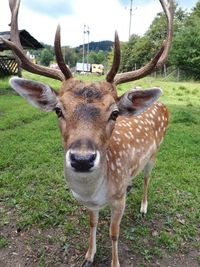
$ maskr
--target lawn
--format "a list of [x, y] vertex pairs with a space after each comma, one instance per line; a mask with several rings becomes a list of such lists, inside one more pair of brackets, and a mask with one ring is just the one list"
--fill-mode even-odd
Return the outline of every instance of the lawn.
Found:
[[[0, 81], [0, 239], [0, 266], [41, 266], [80, 266], [84, 254], [87, 248], [87, 241], [89, 234], [89, 224], [86, 210], [73, 199], [63, 176], [63, 152], [55, 113], [43, 113], [33, 108], [20, 97], [10, 88], [7, 79]], [[159, 152], [156, 166], [153, 170], [149, 193], [149, 204], [148, 213], [144, 218], [140, 215], [139, 210], [143, 184], [142, 174], [133, 181], [133, 187], [127, 196], [127, 207], [122, 221], [119, 248], [120, 258], [124, 267], [133, 266], [170, 266], [193, 267], [200, 265], [200, 107], [200, 84], [192, 82], [179, 83], [156, 80], [150, 77], [124, 85], [120, 85], [118, 89], [120, 94], [126, 90], [139, 86], [146, 88], [157, 86], [163, 88], [163, 95], [160, 100], [166, 104], [170, 112], [170, 125], [165, 139]], [[107, 208], [100, 213], [100, 221], [97, 236], [98, 249], [94, 266], [108, 267], [110, 262], [111, 248], [108, 232], [110, 214]], [[58, 90], [60, 84], [49, 79], [37, 77], [25, 72], [23, 77], [42, 80]], [[87, 80], [102, 79], [92, 76], [80, 78]]]

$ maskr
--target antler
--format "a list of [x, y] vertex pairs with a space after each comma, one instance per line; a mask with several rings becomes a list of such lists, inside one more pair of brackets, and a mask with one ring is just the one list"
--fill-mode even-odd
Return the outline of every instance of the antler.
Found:
[[[120, 59], [119, 46], [119, 42], [115, 37], [115, 45], [114, 54], [113, 64], [111, 69], [107, 75], [106, 77], [106, 81], [113, 83], [116, 85], [136, 80], [144, 77], [152, 72], [156, 69], [160, 68], [166, 62], [169, 50], [171, 45], [173, 32], [173, 0], [167, 0], [167, 3], [165, 3], [165, 0], [159, 0], [162, 6], [167, 19], [167, 37], [163, 45], [159, 51], [151, 61], [149, 62], [143, 67], [137, 70], [118, 74], [117, 73], [119, 66]], [[111, 71], [112, 75], [109, 75]]]
[[32, 73], [37, 74], [55, 79], [62, 81], [72, 77], [72, 75], [70, 71], [66, 65], [64, 67], [64, 62], [61, 51], [60, 42], [60, 34], [59, 30], [57, 30], [55, 38], [55, 46], [56, 46], [55, 50], [57, 62], [61, 70], [54, 69], [38, 65], [31, 62], [26, 56], [23, 50], [22, 46], [20, 42], [18, 26], [18, 15], [20, 3], [20, 0], [9, 0], [9, 2], [11, 13], [11, 24], [10, 22], [11, 30], [11, 41], [9, 41], [2, 37], [1, 38], [6, 44], [15, 54], [20, 62], [21, 62], [22, 68]]
[[156, 65], [156, 69], [158, 69], [163, 65], [164, 65], [167, 60], [168, 55], [172, 41], [173, 31], [173, 17], [174, 13], [173, 4], [173, 0], [168, 0], [167, 4], [165, 4], [163, 0], [159, 0], [162, 6], [166, 16], [167, 20], [167, 25], [168, 23], [167, 30], [167, 37], [165, 43], [166, 41], [165, 49], [162, 54], [157, 64]]
[[55, 53], [56, 57], [56, 61], [57, 61], [59, 67], [64, 75], [66, 80], [70, 78], [72, 78], [72, 74], [70, 70], [66, 65], [64, 61], [61, 49], [60, 38], [60, 25], [58, 25], [56, 32], [54, 44]]
[[116, 74], [118, 71], [120, 64], [120, 59], [121, 55], [120, 48], [120, 43], [117, 31], [115, 33], [114, 51], [113, 63], [111, 68], [106, 77], [106, 81], [112, 83]]

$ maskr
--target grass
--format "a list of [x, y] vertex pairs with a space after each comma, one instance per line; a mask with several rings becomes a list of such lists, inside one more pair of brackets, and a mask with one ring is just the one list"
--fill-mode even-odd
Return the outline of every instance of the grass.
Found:
[[[119, 86], [120, 94], [129, 89], [139, 86], [146, 88], [158, 86], [164, 90], [161, 99], [169, 108], [171, 116], [169, 129], [158, 156], [157, 164], [153, 172], [149, 195], [149, 208], [147, 216], [143, 218], [139, 213], [143, 182], [141, 174], [134, 181], [134, 189], [128, 194], [126, 211], [122, 221], [122, 227], [120, 240], [128, 249], [128, 256], [138, 257], [137, 266], [153, 266], [157, 258], [160, 262], [165, 255], [172, 255], [181, 251], [185, 253], [191, 250], [199, 251], [200, 247], [199, 238], [200, 231], [199, 227], [200, 215], [199, 205], [200, 201], [200, 117], [200, 83], [186, 83], [166, 82], [147, 78], [139, 81]], [[88, 236], [88, 220], [85, 208], [81, 206], [72, 198], [63, 176], [63, 152], [55, 114], [43, 113], [33, 108], [11, 90], [7, 80], [0, 81], [0, 144], [1, 148], [0, 159], [0, 214], [1, 218], [0, 225], [2, 231], [11, 223], [14, 216], [18, 229], [59, 229], [61, 235], [52, 237], [51, 243], [67, 251], [73, 250], [82, 255], [87, 247], [85, 240]], [[101, 211], [101, 224], [98, 231], [98, 242], [99, 246], [97, 261], [110, 255], [110, 244], [108, 239], [109, 209]], [[25, 77], [30, 79], [34, 78], [50, 84], [55, 89], [59, 89], [59, 82], [25, 73]], [[48, 260], [44, 249], [40, 248], [38, 255], [38, 266], [44, 266]], [[0, 241], [0, 248], [6, 247], [12, 241], [2, 237]], [[86, 80], [93, 80], [97, 77], [80, 77]], [[35, 242], [32, 241], [32, 245], [36, 251]], [[197, 254], [196, 261], [200, 261]], [[45, 244], [45, 240], [39, 241]]]
[[4, 248], [4, 247], [8, 246], [9, 243], [8, 240], [3, 237], [0, 237], [0, 249]]

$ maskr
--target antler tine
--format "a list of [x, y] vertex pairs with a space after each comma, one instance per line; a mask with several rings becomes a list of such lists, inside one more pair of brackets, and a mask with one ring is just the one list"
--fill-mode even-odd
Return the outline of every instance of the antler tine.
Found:
[[116, 78], [114, 80], [114, 84], [116, 85], [132, 81], [142, 78], [151, 73], [152, 71], [155, 67], [159, 59], [163, 53], [163, 52], [165, 49], [165, 44], [164, 44], [154, 58], [143, 67], [139, 69], [132, 72], [129, 72], [117, 74]]
[[174, 13], [173, 4], [173, 0], [167, 0], [167, 4], [165, 4], [164, 0], [159, 0], [162, 6], [166, 16], [168, 25], [167, 30], [167, 37], [165, 43], [166, 41], [166, 45], [165, 49], [158, 62], [155, 69], [159, 69], [162, 65], [164, 65], [167, 59], [167, 58], [171, 45], [173, 33], [173, 17]]
[[66, 80], [73, 77], [71, 72], [69, 68], [66, 65], [64, 61], [63, 55], [62, 54], [60, 38], [60, 25], [58, 25], [57, 28], [55, 36], [54, 46], [56, 58], [56, 60], [60, 69], [64, 75]]
[[112, 83], [114, 80], [114, 78], [118, 71], [120, 64], [120, 58], [121, 54], [120, 49], [120, 43], [117, 31], [115, 31], [115, 37], [114, 48], [114, 52], [113, 63], [111, 68], [106, 77], [106, 81]]
[[6, 38], [0, 37], [1, 40], [13, 51], [20, 60], [22, 65], [22, 68], [32, 73], [45, 76], [51, 78], [62, 81], [64, 80], [64, 77], [61, 71], [54, 69], [34, 64], [29, 60], [21, 49], [12, 42], [5, 39]]
[[11, 41], [9, 41], [1, 37], [1, 39], [14, 53], [16, 55], [17, 61], [21, 63], [23, 69], [24, 69], [32, 73], [38, 74], [44, 76], [62, 81], [65, 79], [65, 78], [61, 71], [42, 66], [37, 65], [31, 62], [26, 56], [23, 50], [20, 40], [18, 26], [18, 15], [20, 3], [20, 0], [9, 0], [9, 4], [11, 12], [11, 24], [10, 22], [11, 30]]
[[9, 0], [9, 4], [11, 13], [11, 21], [9, 25], [10, 27], [11, 25], [11, 29], [10, 36], [11, 34], [11, 39], [18, 47], [22, 49], [22, 46], [20, 41], [19, 34], [16, 34], [19, 32], [18, 27], [18, 15], [20, 4], [20, 0]]
[[173, 0], [167, 0], [167, 4], [166, 5], [165, 0], [159, 0], [162, 6], [167, 19], [167, 37], [164, 43], [164, 44], [160, 50], [152, 60], [143, 67], [137, 70], [123, 73], [117, 74], [114, 79], [114, 84], [116, 85], [136, 80], [144, 77], [154, 71], [154, 70], [159, 68], [166, 62], [169, 51], [171, 45], [173, 32]]

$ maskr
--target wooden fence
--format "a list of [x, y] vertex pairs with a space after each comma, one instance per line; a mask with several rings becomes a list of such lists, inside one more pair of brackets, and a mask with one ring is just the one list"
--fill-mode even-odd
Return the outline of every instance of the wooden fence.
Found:
[[0, 77], [9, 76], [7, 75], [17, 74], [18, 72], [18, 66], [16, 61], [14, 57], [4, 56], [0, 56]]

